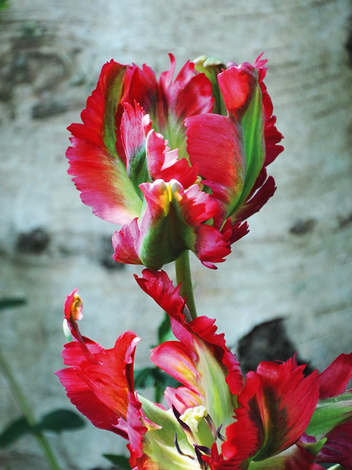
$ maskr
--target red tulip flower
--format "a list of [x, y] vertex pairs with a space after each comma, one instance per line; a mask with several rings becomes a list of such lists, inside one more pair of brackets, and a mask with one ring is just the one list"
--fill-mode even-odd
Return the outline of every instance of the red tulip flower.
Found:
[[82, 201], [93, 208], [95, 215], [123, 227], [113, 235], [114, 259], [119, 262], [144, 265], [152, 270], [158, 270], [166, 263], [176, 260], [187, 250], [193, 251], [203, 264], [212, 268], [230, 253], [232, 244], [248, 232], [246, 219], [261, 208], [274, 193], [275, 185], [273, 178], [267, 176], [266, 168], [284, 148], [278, 144], [283, 136], [276, 129], [272, 103], [263, 81], [266, 73], [265, 61], [259, 57], [254, 64], [231, 64], [227, 67], [219, 61], [203, 58], [185, 64], [174, 78], [176, 63], [171, 54], [170, 70], [161, 73], [159, 81], [150, 67], [120, 64], [112, 60], [104, 65], [96, 87], [81, 115], [83, 123], [70, 125], [72, 146], [66, 151], [70, 165], [69, 172], [81, 194]]
[[352, 373], [352, 355], [342, 355], [321, 375], [316, 371], [305, 377], [304, 366], [298, 366], [294, 358], [284, 363], [262, 362], [256, 370], [243, 377], [236, 357], [226, 346], [224, 335], [216, 333], [215, 321], [205, 317], [198, 317], [188, 323], [184, 319], [185, 302], [164, 272], [154, 273], [146, 269], [137, 282], [169, 315], [175, 340], [163, 343], [152, 350], [151, 358], [155, 365], [181, 383], [178, 387], [165, 389], [164, 404], [153, 403], [135, 392], [133, 378], [134, 354], [139, 338], [131, 331], [122, 334], [111, 349], [106, 349], [79, 333], [77, 321], [81, 316], [81, 302], [76, 290], [66, 299], [65, 317], [74, 340], [66, 344], [63, 351], [64, 363], [69, 367], [56, 372], [71, 401], [96, 427], [111, 431], [127, 439], [131, 468], [138, 469], [183, 470], [188, 469], [243, 470], [316, 470], [322, 468], [319, 464], [327, 462], [342, 463], [346, 470], [351, 470], [352, 412], [351, 393], [345, 390]]

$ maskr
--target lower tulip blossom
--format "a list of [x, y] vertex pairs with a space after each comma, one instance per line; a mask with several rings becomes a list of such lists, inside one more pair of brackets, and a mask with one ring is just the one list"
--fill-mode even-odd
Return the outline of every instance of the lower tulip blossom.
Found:
[[[81, 335], [76, 321], [81, 318], [82, 304], [76, 290], [68, 296], [65, 305], [65, 319], [70, 330], [73, 341], [66, 344], [63, 351], [64, 362], [68, 367], [56, 372], [70, 400], [95, 426], [116, 433], [129, 441], [130, 464], [133, 469], [183, 470], [187, 469], [242, 470], [284, 470], [321, 469], [320, 462], [342, 462], [347, 470], [351, 469], [350, 453], [352, 405], [350, 395], [345, 389], [352, 372], [352, 355], [342, 355], [321, 375], [316, 371], [305, 377], [304, 366], [298, 366], [294, 357], [284, 363], [262, 362], [256, 370], [243, 377], [236, 357], [226, 346], [223, 334], [217, 334], [214, 320], [203, 316], [186, 323], [184, 317], [185, 302], [164, 272], [153, 273], [146, 269], [137, 282], [169, 315], [175, 340], [164, 342], [152, 350], [151, 361], [181, 383], [177, 388], [168, 387], [165, 391], [165, 404], [154, 403], [138, 394], [134, 389], [133, 370], [135, 349], [139, 339], [131, 330], [122, 334], [111, 349], [105, 349], [95, 342]], [[337, 450], [339, 456], [331, 457], [331, 446]], [[344, 433], [344, 444], [334, 445]], [[320, 419], [322, 415], [330, 419]]]
[[205, 266], [215, 268], [214, 263], [222, 262], [231, 250], [231, 244], [248, 233], [246, 219], [261, 208], [274, 193], [275, 185], [273, 178], [267, 176], [266, 168], [284, 148], [279, 143], [283, 137], [277, 130], [272, 103], [263, 81], [266, 73], [265, 61], [259, 57], [253, 65], [246, 63], [239, 65], [232, 63], [227, 67], [219, 61], [202, 57], [193, 62], [188, 61], [174, 78], [176, 63], [172, 55], [170, 69], [162, 73], [158, 80], [149, 66], [123, 65], [111, 60], [102, 69], [97, 86], [87, 101], [86, 109], [81, 114], [83, 123], [70, 125], [72, 146], [66, 151], [70, 165], [69, 172], [81, 194], [82, 201], [93, 208], [95, 215], [123, 227], [113, 235], [114, 259], [120, 263], [142, 264], [153, 270], [160, 269], [164, 264], [177, 259], [187, 250], [192, 250]]

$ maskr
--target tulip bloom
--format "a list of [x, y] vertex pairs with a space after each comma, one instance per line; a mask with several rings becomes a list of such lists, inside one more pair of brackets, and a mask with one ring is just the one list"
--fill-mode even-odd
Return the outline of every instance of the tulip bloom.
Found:
[[169, 69], [161, 74], [158, 81], [150, 66], [121, 65], [112, 60], [103, 66], [97, 85], [81, 115], [83, 123], [70, 125], [72, 147], [68, 147], [69, 172], [81, 194], [82, 201], [93, 208], [95, 215], [123, 227], [113, 235], [114, 259], [120, 263], [141, 264], [155, 271], [167, 263], [176, 260], [187, 250], [192, 250], [205, 266], [212, 268], [230, 253], [232, 243], [244, 236], [248, 230], [246, 219], [261, 208], [274, 193], [275, 185], [273, 178], [267, 176], [266, 168], [283, 149], [279, 144], [282, 136], [276, 129], [272, 103], [263, 81], [266, 73], [265, 61], [259, 57], [253, 65], [246, 63], [225, 65], [216, 60], [202, 57], [193, 62], [186, 62], [174, 79], [176, 65], [174, 58], [170, 53], [171, 64]]
[[298, 366], [294, 358], [284, 363], [262, 362], [256, 370], [243, 377], [236, 357], [226, 346], [223, 334], [217, 334], [214, 321], [206, 317], [198, 317], [189, 323], [185, 322], [183, 311], [186, 303], [164, 272], [153, 273], [146, 269], [141, 277], [136, 279], [141, 288], [153, 298], [169, 314], [175, 339], [161, 344], [152, 350], [151, 358], [154, 364], [182, 383], [176, 388], [166, 388], [164, 397], [166, 406], [155, 404], [139, 395], [134, 389], [133, 374], [134, 352], [139, 339], [131, 330], [122, 334], [110, 350], [81, 335], [76, 322], [81, 316], [81, 302], [76, 290], [66, 298], [65, 317], [74, 340], [66, 344], [63, 351], [64, 363], [70, 367], [56, 372], [71, 401], [97, 427], [111, 431], [127, 439], [131, 468], [138, 469], [183, 470], [187, 469], [240, 470], [247, 469], [296, 470], [316, 470], [322, 468], [317, 462], [342, 462], [347, 470], [352, 469], [350, 455], [352, 402], [350, 393], [344, 391], [352, 373], [352, 355], [342, 355], [321, 375], [316, 371], [304, 377], [304, 366]]

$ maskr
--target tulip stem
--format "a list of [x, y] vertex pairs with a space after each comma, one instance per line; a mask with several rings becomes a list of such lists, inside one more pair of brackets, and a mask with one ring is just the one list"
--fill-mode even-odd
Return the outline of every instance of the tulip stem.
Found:
[[186, 298], [186, 305], [189, 311], [188, 319], [186, 313], [185, 316], [188, 321], [189, 321], [197, 317], [197, 313], [194, 299], [193, 288], [190, 266], [189, 253], [187, 249], [175, 262], [177, 283], [181, 285], [180, 292], [181, 296]]
[[32, 410], [25, 397], [11, 369], [4, 356], [0, 353], [0, 369], [8, 381], [11, 391], [29, 426], [33, 429], [33, 433], [37, 440], [50, 466], [51, 470], [60, 470], [60, 467], [52, 450], [49, 443], [41, 430], [36, 429], [36, 422]]

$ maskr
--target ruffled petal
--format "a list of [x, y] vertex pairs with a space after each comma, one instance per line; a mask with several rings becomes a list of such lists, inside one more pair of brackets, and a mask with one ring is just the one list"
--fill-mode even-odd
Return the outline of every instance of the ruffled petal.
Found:
[[125, 164], [116, 150], [116, 126], [115, 117], [122, 91], [126, 67], [110, 60], [102, 69], [97, 86], [87, 101], [86, 109], [81, 114], [83, 124], [72, 124], [68, 129], [72, 134], [71, 142], [72, 146], [67, 149], [66, 155], [70, 163], [69, 174], [73, 176], [73, 181], [80, 192], [82, 201], [93, 208], [93, 213], [102, 218], [112, 223], [123, 224], [129, 222], [140, 213], [142, 203], [127, 175]]
[[142, 277], [134, 276], [137, 282], [144, 292], [154, 299], [155, 302], [165, 311], [171, 316], [182, 320], [184, 319], [183, 310], [185, 306], [185, 299], [180, 294], [180, 285], [175, 288], [165, 271], [159, 271], [155, 272], [146, 269], [142, 271]]
[[153, 180], [162, 179], [166, 182], [170, 182], [173, 178], [181, 183], [184, 188], [187, 188], [196, 182], [198, 174], [198, 167], [197, 165], [190, 167], [188, 160], [184, 158], [178, 159], [178, 153], [177, 149], [171, 151], [162, 135], [153, 130], [148, 134], [147, 141], [147, 161], [149, 174]]
[[136, 264], [138, 265], [142, 263], [138, 253], [140, 241], [140, 232], [137, 219], [133, 219], [133, 221], [128, 225], [123, 226], [120, 231], [114, 233], [112, 240], [113, 247], [114, 251], [113, 258], [116, 261], [121, 263]]
[[[226, 346], [223, 334], [216, 334], [215, 321], [205, 317], [199, 317], [189, 323], [185, 322], [181, 310], [183, 304], [180, 299], [179, 290], [172, 287], [172, 283], [165, 274], [156, 273], [156, 280], [152, 279], [150, 272], [146, 272], [148, 277], [136, 278], [143, 290], [155, 299], [163, 308], [167, 307], [167, 300], [160, 300], [158, 293], [172, 292], [176, 298], [178, 307], [167, 312], [171, 317], [172, 331], [179, 342], [168, 342], [164, 343], [153, 350], [151, 358], [156, 365], [178, 380], [189, 389], [193, 396], [198, 395], [214, 421], [216, 426], [225, 425], [232, 419], [232, 413], [235, 406], [235, 395], [239, 393], [242, 388], [242, 376], [237, 358]], [[168, 398], [176, 397], [178, 389], [168, 394]], [[180, 395], [184, 395], [184, 387], [181, 387]], [[174, 405], [182, 403], [179, 399]]]

